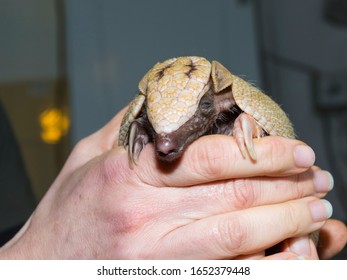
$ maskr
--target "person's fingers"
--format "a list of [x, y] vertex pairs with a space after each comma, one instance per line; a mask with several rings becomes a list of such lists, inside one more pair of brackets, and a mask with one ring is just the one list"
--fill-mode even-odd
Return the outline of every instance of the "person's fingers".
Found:
[[250, 255], [244, 255], [236, 258], [238, 259], [247, 260], [255, 259], [272, 260], [317, 260], [319, 259], [316, 246], [313, 241], [310, 237], [310, 235], [303, 236], [290, 238], [286, 240], [281, 243], [281, 252], [265, 256], [263, 252], [258, 253]]
[[319, 259], [316, 246], [315, 245], [312, 239], [309, 235], [305, 235], [305, 236], [296, 237], [288, 239], [283, 242], [282, 249], [286, 252], [291, 252], [305, 259]]
[[[194, 186], [190, 187], [178, 188], [174, 186], [162, 188], [160, 195], [171, 198], [166, 200], [165, 205], [165, 209], [174, 209], [176, 214], [188, 219], [201, 219], [211, 216], [258, 206], [283, 202], [308, 196], [312, 196], [323, 197], [332, 187], [332, 182], [330, 173], [321, 170], [317, 167], [314, 167], [302, 173], [293, 176], [281, 177], [276, 179], [268, 177], [258, 177], [217, 181]], [[135, 171], [129, 169], [127, 161], [121, 158], [125, 155], [116, 149], [103, 154], [101, 162], [97, 172], [97, 178], [107, 185], [112, 185], [120, 180], [122, 185], [135, 186], [138, 194], [151, 189], [156, 190], [152, 183], [160, 175], [153, 172], [150, 184], [142, 181], [139, 176], [134, 176]], [[160, 189], [163, 186], [157, 185]]]
[[180, 186], [186, 186], [219, 180], [234, 178], [247, 178], [257, 176], [285, 176], [299, 173], [304, 171], [313, 165], [315, 159], [315, 155], [312, 149], [300, 141], [271, 136], [262, 138], [254, 143], [258, 159], [254, 162], [248, 158], [244, 159], [237, 145], [232, 137], [221, 135], [203, 136], [190, 145], [183, 154], [182, 159], [171, 165], [159, 164], [155, 157], [152, 145], [147, 145], [142, 152], [137, 166], [133, 169], [143, 181], [153, 185]]
[[346, 225], [342, 222], [337, 220], [332, 219], [327, 221], [320, 231], [320, 234], [318, 248], [318, 252], [321, 259], [329, 259], [333, 257], [337, 254], [346, 246], [347, 238], [347, 229]]
[[[189, 188], [170, 188], [171, 197], [175, 198], [173, 203], [180, 206], [177, 211], [184, 214], [189, 213], [195, 216], [192, 218], [201, 218], [224, 213], [258, 206], [278, 203], [310, 196], [323, 197], [328, 191], [332, 189], [330, 177], [330, 173], [320, 170], [317, 166], [303, 173], [293, 176], [280, 178], [275, 180], [271, 178], [261, 177], [221, 181]], [[321, 192], [325, 189], [325, 193]]]
[[235, 260], [256, 260], [263, 259], [265, 256], [265, 251], [261, 251], [259, 252], [247, 255], [241, 255], [231, 259]]
[[292, 252], [282, 252], [261, 258], [263, 260], [300, 260], [307, 259], [303, 257]]
[[[244, 254], [251, 254], [270, 247], [286, 239], [297, 236], [301, 236], [317, 230], [323, 225], [326, 219], [330, 217], [332, 213], [331, 206], [327, 201], [310, 197], [284, 203], [266, 206], [261, 206], [244, 210], [211, 217], [188, 224], [166, 234], [163, 248], [173, 244], [180, 243], [175, 252], [175, 256], [179, 258], [194, 258], [198, 259], [205, 258], [221, 259], [233, 257]], [[179, 237], [185, 236], [184, 241]]]
[[253, 255], [240, 256], [233, 259], [240, 260], [317, 260], [317, 257], [305, 257], [290, 251], [284, 251], [286, 252], [281, 252], [266, 256], [265, 257], [263, 253], [251, 254]]

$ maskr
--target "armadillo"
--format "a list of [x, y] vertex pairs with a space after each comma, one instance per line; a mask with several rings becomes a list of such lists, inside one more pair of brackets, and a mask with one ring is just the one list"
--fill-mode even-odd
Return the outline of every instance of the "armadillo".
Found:
[[[139, 93], [131, 103], [123, 118], [119, 134], [118, 144], [127, 147], [130, 167], [134, 167], [144, 146], [149, 142], [154, 143], [157, 158], [164, 162], [171, 162], [177, 160], [187, 146], [202, 135], [215, 134], [233, 135], [244, 158], [248, 153], [252, 160], [256, 160], [256, 154], [253, 145], [253, 138], [269, 135], [295, 138], [294, 128], [286, 114], [277, 103], [259, 89], [233, 74], [217, 61], [210, 62], [202, 57], [188, 56], [169, 59], [163, 62], [155, 64], [145, 75], [139, 83]], [[318, 230], [310, 235], [316, 246], [319, 238]]]
[[122, 121], [118, 141], [119, 145], [129, 146], [128, 151], [130, 166], [133, 167], [137, 162], [141, 151], [148, 142], [154, 142], [157, 158], [162, 161], [169, 162], [177, 160], [187, 146], [202, 135], [213, 134], [225, 134], [234, 136], [243, 156], [250, 155], [251, 159], [256, 160], [256, 155], [253, 145], [253, 138], [268, 135], [276, 135], [291, 138], [295, 137], [293, 127], [288, 117], [278, 104], [260, 90], [239, 77], [233, 74], [217, 61], [210, 62], [203, 57], [189, 56], [169, 59], [153, 66], [139, 82], [139, 93], [131, 103]]

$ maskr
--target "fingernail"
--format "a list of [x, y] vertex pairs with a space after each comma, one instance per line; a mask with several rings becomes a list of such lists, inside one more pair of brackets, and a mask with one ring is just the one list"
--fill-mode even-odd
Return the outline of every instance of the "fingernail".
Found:
[[315, 160], [315, 154], [313, 150], [309, 146], [303, 145], [299, 145], [294, 148], [294, 156], [295, 162], [297, 167], [305, 168], [310, 167], [312, 166]]
[[321, 170], [319, 170], [314, 172], [314, 177], [313, 179], [315, 190], [317, 193], [321, 193], [328, 192], [332, 190], [334, 185], [334, 180], [332, 176], [329, 172]]
[[311, 212], [312, 218], [314, 222], [320, 222], [325, 220], [331, 217], [333, 212], [333, 208], [329, 201], [325, 200], [326, 199], [322, 199], [320, 200], [316, 200], [309, 203], [309, 207]]
[[290, 250], [294, 253], [304, 258], [306, 256], [310, 256], [311, 254], [311, 247], [309, 239], [307, 236], [302, 236], [304, 237], [295, 238], [295, 240], [290, 246]]

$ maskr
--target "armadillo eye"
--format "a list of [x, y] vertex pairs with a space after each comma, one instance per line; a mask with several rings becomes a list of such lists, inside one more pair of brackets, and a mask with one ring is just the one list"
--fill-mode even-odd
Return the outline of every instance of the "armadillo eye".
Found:
[[212, 108], [212, 102], [210, 98], [204, 96], [201, 100], [199, 106], [202, 111], [210, 111]]

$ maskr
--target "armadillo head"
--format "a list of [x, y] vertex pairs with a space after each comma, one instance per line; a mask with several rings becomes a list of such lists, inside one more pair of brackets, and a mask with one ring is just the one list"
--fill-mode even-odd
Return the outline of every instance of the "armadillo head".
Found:
[[140, 91], [147, 95], [147, 112], [149, 120], [157, 134], [167, 134], [176, 130], [180, 127], [192, 117], [196, 111], [201, 97], [206, 93], [210, 86], [209, 79], [210, 78], [211, 66], [210, 62], [203, 58], [199, 57], [180, 57], [167, 60], [161, 63], [156, 64], [145, 76], [141, 81], [139, 85]]
[[151, 124], [154, 131], [153, 139], [158, 157], [165, 161], [172, 161], [178, 158], [186, 145], [187, 145], [202, 135], [209, 129], [211, 122], [215, 122], [213, 105], [214, 97], [212, 88], [211, 73], [211, 63], [204, 58], [191, 56], [192, 57], [182, 57], [170, 59], [155, 65], [144, 77], [139, 84], [140, 91], [147, 96], [146, 106], [148, 119]]

